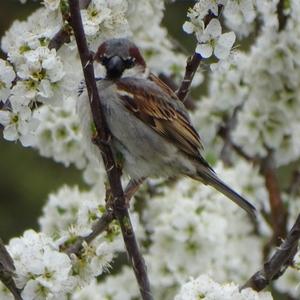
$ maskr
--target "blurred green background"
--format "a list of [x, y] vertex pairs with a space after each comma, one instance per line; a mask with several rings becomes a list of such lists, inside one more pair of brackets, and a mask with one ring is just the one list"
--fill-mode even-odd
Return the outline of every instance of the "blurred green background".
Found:
[[[70, 185], [74, 184], [83, 185], [80, 172], [73, 168], [66, 168], [62, 165], [56, 163], [51, 160], [40, 157], [38, 153], [31, 149], [22, 147], [19, 143], [13, 143], [5, 141], [2, 137], [2, 132], [0, 132], [0, 237], [6, 242], [12, 237], [20, 235], [27, 228], [38, 229], [38, 217], [40, 216], [42, 207], [47, 199], [47, 195], [51, 192], [56, 190], [65, 183]], [[23, 20], [32, 12], [39, 7], [41, 1], [34, 1], [28, 0], [26, 4], [22, 5], [18, 0], [0, 0], [0, 38], [16, 19]], [[191, 50], [193, 46], [193, 38], [188, 36], [181, 31], [181, 26], [186, 16], [186, 10], [191, 1], [183, 1], [179, 3], [168, 4], [164, 23], [168, 29], [171, 36], [180, 40], [184, 47]], [[1, 58], [5, 58], [4, 54], [0, 53]]]

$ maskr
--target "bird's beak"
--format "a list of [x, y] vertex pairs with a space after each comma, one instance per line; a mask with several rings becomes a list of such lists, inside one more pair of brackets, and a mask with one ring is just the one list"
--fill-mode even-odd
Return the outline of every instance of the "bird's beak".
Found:
[[112, 56], [105, 65], [107, 72], [107, 78], [110, 79], [117, 79], [121, 77], [126, 67], [124, 62], [123, 59], [118, 56]]

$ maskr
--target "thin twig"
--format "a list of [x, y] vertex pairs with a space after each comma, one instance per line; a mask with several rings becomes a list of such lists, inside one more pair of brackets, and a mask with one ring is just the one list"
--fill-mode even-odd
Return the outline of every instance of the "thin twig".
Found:
[[249, 287], [257, 291], [263, 290], [271, 281], [276, 279], [280, 277], [285, 271], [288, 266], [292, 265], [294, 256], [297, 252], [298, 243], [300, 238], [300, 215], [299, 215], [294, 225], [288, 234], [286, 239], [277, 249], [269, 261], [265, 263], [263, 269], [255, 273], [240, 289], [244, 289]]
[[217, 133], [223, 140], [224, 142], [223, 149], [222, 147], [220, 158], [221, 156], [221, 158], [225, 164], [231, 165], [231, 160], [229, 156], [230, 152], [229, 150], [233, 149], [235, 152], [237, 154], [244, 159], [249, 162], [255, 163], [260, 162], [260, 158], [256, 157], [253, 157], [249, 155], [239, 146], [234, 143], [232, 139], [231, 134], [232, 130], [236, 127], [238, 113], [240, 112], [243, 107], [243, 103], [234, 108], [232, 115], [225, 120], [224, 119], [224, 124], [221, 125]]
[[[70, 38], [72, 34], [72, 31], [68, 23], [69, 23], [69, 15], [64, 15], [63, 13], [63, 18], [66, 22], [64, 25], [55, 35], [50, 41], [48, 45], [48, 48], [51, 49], [55, 49], [57, 50], [62, 47], [63, 44], [68, 43], [70, 42]], [[88, 7], [91, 1], [92, 0], [79, 0], [80, 9], [84, 9]]]
[[[60, 245], [60, 250], [65, 252], [69, 255], [74, 254], [78, 256], [83, 248], [83, 244], [84, 242], [88, 244], [92, 242], [93, 240], [107, 229], [109, 225], [115, 218], [114, 213], [111, 207], [110, 198], [112, 197], [110, 189], [107, 194], [106, 200], [107, 204], [107, 209], [101, 217], [96, 221], [92, 227], [92, 232], [88, 236], [84, 237], [77, 237], [76, 242], [69, 246], [68, 243]], [[127, 205], [140, 186], [142, 184], [143, 180], [138, 182], [134, 181], [130, 181], [127, 186], [125, 190], [125, 196]]]
[[291, 196], [295, 196], [299, 193], [300, 185], [300, 170], [298, 169], [297, 169], [293, 172], [290, 184], [287, 190], [288, 194]]
[[217, 133], [223, 140], [224, 142], [220, 155], [221, 160], [223, 161], [225, 165], [232, 165], [231, 157], [230, 154], [232, 149], [233, 149], [241, 156], [248, 159], [247, 153], [246, 155], [241, 148], [235, 145], [234, 144], [231, 137], [231, 132], [235, 126], [237, 121], [237, 116], [242, 106], [240, 105], [234, 108], [232, 115], [228, 117], [220, 127]]
[[191, 86], [193, 79], [202, 59], [201, 55], [197, 53], [195, 53], [190, 57], [188, 58], [186, 66], [185, 74], [181, 84], [180, 87], [176, 93], [179, 99], [183, 102], [185, 101], [186, 97], [187, 96]]
[[15, 270], [15, 268], [13, 260], [8, 252], [5, 247], [1, 239], [0, 240], [0, 279], [2, 282], [9, 290], [13, 295], [15, 299], [16, 300], [23, 300], [21, 296], [21, 291], [17, 288], [14, 280], [13, 277]]
[[71, 33], [68, 26], [64, 26], [64, 27], [60, 29], [50, 41], [48, 45], [49, 50], [50, 49], [54, 49], [58, 50], [63, 44], [71, 42], [70, 41], [70, 39]]
[[73, 29], [82, 65], [88, 93], [90, 102], [91, 109], [97, 133], [97, 137], [95, 139], [97, 145], [100, 149], [106, 170], [110, 186], [111, 192], [113, 196], [113, 212], [120, 224], [121, 229], [125, 245], [137, 279], [142, 299], [149, 300], [153, 299], [151, 294], [149, 281], [144, 260], [140, 252], [132, 226], [125, 199], [120, 179], [121, 175], [121, 171], [114, 162], [113, 154], [108, 142], [110, 140], [109, 136], [109, 132], [101, 106], [101, 100], [98, 94], [94, 73], [94, 71], [91, 54], [88, 48], [81, 17], [79, 2], [78, 0], [69, 0], [69, 4], [71, 17], [71, 25]]
[[247, 161], [252, 163], [256, 163], [256, 164], [260, 162], [260, 158], [256, 156], [254, 157], [253, 157], [249, 155], [239, 146], [235, 144], [232, 140], [231, 135], [232, 128], [227, 122], [225, 125], [220, 127], [217, 133], [218, 135], [219, 136], [223, 139], [224, 143], [223, 147], [221, 151], [221, 155], [220, 155], [223, 162], [228, 165], [231, 165], [231, 160], [229, 156], [229, 148], [234, 150], [236, 154]]
[[277, 9], [278, 21], [279, 25], [278, 27], [278, 31], [281, 31], [285, 29], [288, 19], [288, 15], [284, 13], [285, 8], [285, 4], [286, 0], [279, 0], [279, 1], [277, 5]]
[[83, 248], [83, 243], [86, 242], [87, 244], [91, 243], [94, 239], [107, 229], [109, 225], [114, 219], [114, 215], [112, 211], [106, 211], [97, 222], [93, 225], [92, 230], [92, 231], [88, 236], [84, 237], [77, 237], [76, 242], [70, 246], [66, 246], [65, 244], [61, 245], [60, 250], [63, 251], [69, 255], [74, 254], [77, 256], [80, 256], [80, 253]]
[[278, 179], [276, 174], [276, 170], [275, 163], [272, 151], [269, 151], [268, 156], [262, 161], [261, 166], [261, 171], [265, 179], [265, 184], [268, 191], [269, 196], [269, 200], [271, 211], [271, 218], [273, 230], [273, 240], [272, 238], [273, 243], [278, 244], [282, 238], [285, 238], [286, 234], [286, 230], [287, 212], [282, 200], [281, 195], [281, 191], [279, 185]]
[[[179, 87], [178, 86], [172, 78], [173, 77], [163, 74], [165, 73], [160, 73], [158, 76], [163, 82], [175, 92], [177, 91]], [[184, 100], [184, 105], [188, 110], [193, 111], [194, 111], [196, 107], [194, 99], [188, 94]]]
[[138, 190], [141, 185], [143, 184], [146, 179], [147, 178], [143, 178], [137, 181], [133, 180], [130, 180], [126, 187], [125, 192], [125, 198], [128, 206], [131, 199]]

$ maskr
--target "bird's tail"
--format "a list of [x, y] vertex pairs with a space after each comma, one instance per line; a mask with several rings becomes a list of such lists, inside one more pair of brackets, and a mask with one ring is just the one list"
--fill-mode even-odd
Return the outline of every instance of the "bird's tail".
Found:
[[204, 183], [210, 185], [230, 199], [247, 212], [252, 218], [256, 218], [256, 210], [254, 206], [244, 198], [241, 196], [227, 185], [220, 179], [218, 177], [214, 172], [213, 170], [206, 166], [201, 165], [198, 169], [198, 175], [196, 178]]

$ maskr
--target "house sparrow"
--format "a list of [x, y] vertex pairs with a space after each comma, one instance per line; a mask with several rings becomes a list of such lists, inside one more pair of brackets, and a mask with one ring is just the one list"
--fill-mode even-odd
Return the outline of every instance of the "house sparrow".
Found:
[[[121, 156], [123, 160], [123, 170], [134, 180], [138, 181], [144, 178], [154, 176], [171, 176], [182, 174], [210, 185], [233, 201], [248, 212], [251, 216], [255, 216], [255, 208], [250, 203], [219, 179], [212, 168], [200, 154], [203, 147], [199, 136], [191, 123], [188, 113], [183, 104], [169, 87], [149, 71], [143, 58], [137, 46], [128, 39], [109, 39], [101, 44], [93, 59], [105, 67], [106, 75], [104, 79], [97, 81], [98, 91], [108, 126], [112, 137], [111, 146], [116, 159]], [[91, 138], [90, 127], [92, 120], [90, 109], [87, 105], [88, 101], [87, 92], [82, 92], [79, 101], [79, 113], [85, 129], [85, 136], [89, 139]]]

